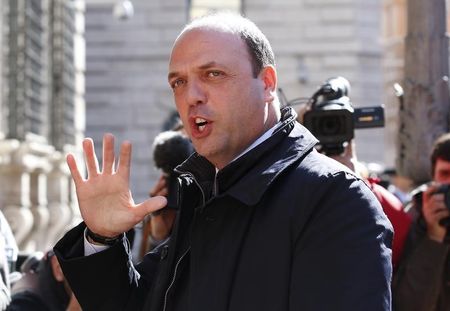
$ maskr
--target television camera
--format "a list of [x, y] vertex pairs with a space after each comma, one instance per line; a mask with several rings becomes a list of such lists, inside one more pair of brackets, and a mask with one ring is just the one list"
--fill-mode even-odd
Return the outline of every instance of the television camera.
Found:
[[307, 128], [316, 136], [320, 143], [319, 150], [328, 155], [342, 154], [344, 150], [345, 144], [354, 138], [354, 129], [384, 127], [384, 110], [383, 106], [354, 108], [349, 98], [350, 84], [348, 80], [342, 77], [335, 77], [326, 80], [312, 96], [308, 101], [307, 111], [304, 116], [303, 124]]

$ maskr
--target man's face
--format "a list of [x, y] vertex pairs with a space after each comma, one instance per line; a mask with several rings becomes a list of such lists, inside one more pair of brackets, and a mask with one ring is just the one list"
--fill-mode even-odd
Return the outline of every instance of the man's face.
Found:
[[444, 184], [450, 184], [450, 162], [444, 160], [440, 158], [438, 158], [436, 162], [433, 179], [437, 182]]
[[169, 83], [173, 90], [176, 106], [188, 134], [197, 152], [214, 164], [220, 170], [242, 152], [267, 129], [267, 107], [266, 102], [273, 98], [265, 82], [264, 73], [260, 73], [257, 78], [253, 76], [250, 58], [246, 45], [238, 36], [229, 33], [208, 29], [193, 29], [183, 34], [176, 42], [172, 51], [169, 67]]

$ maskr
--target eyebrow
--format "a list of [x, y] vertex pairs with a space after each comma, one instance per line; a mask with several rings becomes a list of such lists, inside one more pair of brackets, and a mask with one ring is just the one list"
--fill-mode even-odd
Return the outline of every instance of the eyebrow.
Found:
[[168, 81], [169, 81], [174, 77], [179, 75], [179, 73], [175, 71], [176, 72], [170, 72], [168, 75]]
[[[198, 67], [198, 69], [203, 70], [213, 67], [214, 67], [218, 66], [227, 68], [228, 67], [215, 61], [210, 61]], [[169, 81], [174, 77], [179, 75], [179, 72], [175, 71], [168, 73], [168, 79]]]
[[207, 69], [213, 67], [220, 66], [218, 65], [223, 66], [225, 65], [220, 65], [220, 64], [214, 61], [210, 61], [212, 62], [209, 62], [205, 64], [200, 66], [199, 69], [203, 69], [201, 70]]

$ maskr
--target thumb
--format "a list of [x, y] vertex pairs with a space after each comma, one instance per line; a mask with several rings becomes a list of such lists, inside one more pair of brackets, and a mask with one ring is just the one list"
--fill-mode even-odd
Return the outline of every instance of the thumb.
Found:
[[139, 218], [143, 218], [144, 217], [148, 214], [158, 210], [161, 209], [167, 205], [167, 199], [163, 196], [156, 196], [151, 198], [150, 198], [143, 202], [137, 205], [135, 210], [139, 217]]

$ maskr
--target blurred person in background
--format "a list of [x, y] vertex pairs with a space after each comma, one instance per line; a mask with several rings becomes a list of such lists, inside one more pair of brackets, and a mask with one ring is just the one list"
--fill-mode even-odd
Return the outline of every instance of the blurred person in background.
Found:
[[42, 253], [36, 253], [29, 256], [22, 265], [21, 269], [22, 277], [12, 285], [11, 294], [12, 300], [6, 311], [79, 311], [81, 308], [68, 283], [65, 279], [58, 261], [52, 250], [43, 255]]
[[15, 265], [17, 261], [18, 255], [18, 247], [9, 224], [1, 211], [0, 212], [0, 310], [5, 310], [9, 303], [11, 299], [10, 295], [10, 288], [11, 284], [10, 275], [15, 269]]
[[435, 141], [431, 154], [432, 181], [419, 187], [414, 193], [413, 199], [408, 212], [415, 218], [411, 227], [405, 249], [405, 253], [393, 282], [393, 303], [395, 311], [450, 311], [450, 258], [449, 254], [450, 244], [450, 161], [450, 132], [441, 136]]
[[383, 178], [387, 184], [385, 188], [392, 193], [401, 201], [404, 206], [411, 201], [412, 197], [411, 196], [411, 192], [413, 189], [413, 182], [411, 179], [401, 175], [397, 173], [396, 169], [386, 169], [382, 174]]
[[[410, 215], [405, 212], [402, 204], [399, 199], [382, 186], [378, 184], [379, 180], [370, 176], [370, 170], [361, 162], [357, 158], [354, 139], [343, 143], [340, 152], [330, 152], [325, 148], [319, 149], [322, 153], [344, 165], [359, 176], [364, 179], [380, 203], [386, 215], [394, 228], [394, 234], [392, 248], [392, 263], [395, 272], [403, 252], [404, 246], [412, 220]], [[303, 124], [306, 112], [309, 111], [309, 107], [305, 105], [298, 108], [298, 121]], [[380, 170], [378, 167], [372, 171]], [[330, 132], [330, 137], [334, 134]]]
[[356, 155], [354, 139], [345, 145], [344, 154], [329, 156], [332, 158], [343, 164], [362, 177], [368, 184], [370, 188], [380, 202], [384, 212], [385, 212], [394, 229], [394, 235], [392, 249], [392, 263], [393, 261], [394, 272], [396, 271], [403, 253], [406, 240], [412, 220], [411, 216], [404, 211], [403, 206], [400, 200], [386, 189], [378, 184], [378, 180], [373, 177], [369, 177], [369, 170], [365, 167], [363, 163], [359, 162]]

